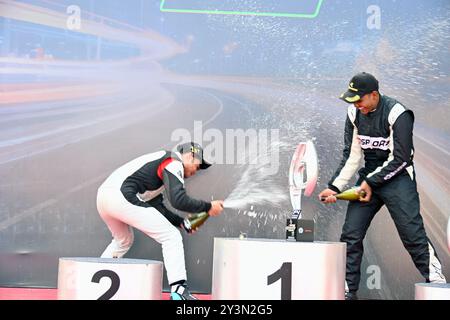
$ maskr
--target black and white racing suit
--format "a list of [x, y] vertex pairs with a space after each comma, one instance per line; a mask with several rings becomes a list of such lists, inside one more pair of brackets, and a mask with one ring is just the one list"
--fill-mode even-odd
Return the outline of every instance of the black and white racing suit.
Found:
[[404, 246], [411, 256], [417, 268], [428, 282], [446, 282], [441, 269], [441, 265], [433, 246], [427, 236], [420, 213], [419, 196], [417, 190], [413, 160], [414, 149], [413, 144], [413, 130], [414, 114], [397, 101], [384, 95], [380, 95], [380, 100], [376, 109], [365, 116], [353, 105], [349, 105], [345, 128], [345, 144], [342, 161], [336, 172], [329, 182], [329, 188], [337, 192], [341, 192], [360, 166], [360, 161], [364, 155], [364, 166], [358, 171], [359, 178], [356, 184], [361, 184], [364, 180], [371, 186], [373, 193], [371, 201], [367, 203], [355, 201], [349, 203], [340, 241], [347, 243], [346, 285], [348, 290], [357, 291], [360, 280], [360, 268], [363, 252], [363, 241], [367, 230], [373, 218], [382, 206], [386, 205], [394, 222]]
[[183, 223], [183, 218], [164, 207], [162, 191], [166, 188], [169, 201], [174, 208], [187, 212], [195, 213], [210, 210], [211, 203], [189, 197], [184, 187], [184, 170], [180, 154], [167, 151], [160, 151], [142, 156], [129, 162], [115, 170], [103, 183], [98, 189], [97, 198], [97, 207], [101, 217], [107, 225], [112, 234], [113, 240], [100, 257], [106, 258], [121, 257], [130, 249], [134, 239], [132, 227], [139, 229], [162, 245], [162, 251], [169, 284], [182, 280], [186, 280], [186, 274], [184, 252], [182, 237], [178, 228]]

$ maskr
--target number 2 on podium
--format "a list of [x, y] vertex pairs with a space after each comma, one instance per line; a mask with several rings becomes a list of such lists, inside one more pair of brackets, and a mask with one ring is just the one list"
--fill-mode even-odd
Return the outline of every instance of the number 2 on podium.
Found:
[[118, 274], [111, 270], [98, 270], [93, 276], [91, 282], [99, 283], [102, 278], [106, 277], [111, 279], [111, 287], [96, 300], [108, 300], [112, 298], [116, 293], [119, 289], [120, 285], [120, 278]]

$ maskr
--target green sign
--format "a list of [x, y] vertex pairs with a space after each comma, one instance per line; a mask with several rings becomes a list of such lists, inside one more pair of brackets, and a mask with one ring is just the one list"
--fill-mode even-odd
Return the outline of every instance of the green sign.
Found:
[[207, 10], [188, 8], [166, 8], [166, 0], [161, 0], [160, 8], [161, 12], [186, 13], [197, 14], [204, 14], [227, 15], [232, 15], [255, 16], [282, 17], [297, 18], [315, 18], [319, 13], [323, 0], [318, 0], [318, 2], [315, 11], [311, 13], [299, 13], [277, 12], [264, 12], [244, 11], [222, 10]]

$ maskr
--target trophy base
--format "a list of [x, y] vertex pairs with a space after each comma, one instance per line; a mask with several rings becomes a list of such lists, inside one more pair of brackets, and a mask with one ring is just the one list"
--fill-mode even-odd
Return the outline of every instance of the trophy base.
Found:
[[311, 242], [315, 241], [314, 240], [314, 220], [300, 219], [290, 218], [292, 219], [287, 219], [286, 228], [286, 241]]

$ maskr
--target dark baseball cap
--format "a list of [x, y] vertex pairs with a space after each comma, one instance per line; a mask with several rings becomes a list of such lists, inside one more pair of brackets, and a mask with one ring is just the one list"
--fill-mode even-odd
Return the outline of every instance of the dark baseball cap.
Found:
[[341, 93], [340, 99], [341, 99], [348, 103], [353, 103], [359, 100], [366, 94], [370, 93], [374, 91], [378, 91], [379, 87], [378, 81], [371, 73], [361, 72], [352, 77], [349, 83], [348, 90], [342, 94]]
[[200, 159], [201, 163], [199, 167], [201, 169], [206, 169], [212, 165], [203, 159], [203, 149], [198, 143], [192, 142], [186, 142], [188, 143], [184, 143], [177, 146], [177, 151], [181, 153], [182, 154], [188, 153], [192, 153], [195, 158]]

